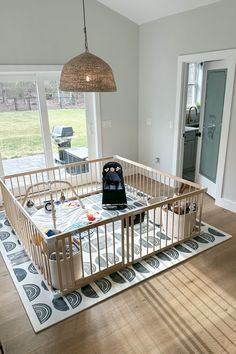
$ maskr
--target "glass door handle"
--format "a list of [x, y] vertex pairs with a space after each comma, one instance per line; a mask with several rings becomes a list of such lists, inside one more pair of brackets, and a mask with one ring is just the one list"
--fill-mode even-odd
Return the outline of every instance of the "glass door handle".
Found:
[[199, 131], [195, 133], [196, 138], [197, 137], [201, 137], [201, 132]]

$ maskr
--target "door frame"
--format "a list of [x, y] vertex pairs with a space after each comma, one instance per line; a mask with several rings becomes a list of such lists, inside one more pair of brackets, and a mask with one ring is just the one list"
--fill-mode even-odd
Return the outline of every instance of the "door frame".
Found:
[[216, 181], [216, 196], [215, 203], [222, 206], [222, 197], [224, 173], [228, 138], [231, 113], [235, 74], [236, 54], [236, 49], [230, 49], [228, 50], [182, 55], [178, 57], [177, 83], [176, 102], [176, 106], [174, 126], [173, 162], [172, 169], [173, 176], [174, 175], [182, 177], [183, 162], [184, 142], [183, 136], [185, 123], [186, 111], [187, 84], [188, 72], [188, 63], [199, 62], [214, 61], [225, 60], [227, 67], [227, 76], [225, 92], [225, 98], [222, 122], [221, 137], [219, 151], [218, 163]]

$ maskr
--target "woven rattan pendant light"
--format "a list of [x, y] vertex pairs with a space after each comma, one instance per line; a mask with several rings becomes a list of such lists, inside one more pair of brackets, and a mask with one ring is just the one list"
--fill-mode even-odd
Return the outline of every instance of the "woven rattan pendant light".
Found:
[[68, 62], [64, 65], [61, 73], [60, 84], [60, 90], [64, 91], [85, 92], [111, 92], [116, 91], [116, 85], [111, 67], [104, 61], [98, 57], [89, 52], [88, 47], [87, 32], [86, 28], [85, 11], [84, 0], [82, 0], [83, 6], [84, 35], [85, 37], [85, 52], [73, 58]]

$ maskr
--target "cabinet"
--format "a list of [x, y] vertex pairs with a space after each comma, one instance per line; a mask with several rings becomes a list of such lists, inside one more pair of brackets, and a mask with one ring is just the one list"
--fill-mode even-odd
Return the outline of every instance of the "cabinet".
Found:
[[184, 151], [183, 170], [184, 172], [193, 171], [195, 170], [196, 159], [197, 149], [197, 138], [196, 134], [198, 130], [197, 129], [192, 131], [187, 131], [185, 132]]
[[[64, 162], [67, 164], [79, 162], [86, 161], [88, 157], [88, 148], [86, 147], [77, 147], [73, 148], [69, 148], [64, 150]], [[83, 164], [81, 165], [77, 165], [72, 167], [68, 167], [66, 168], [66, 172], [72, 174], [76, 174], [85, 173], [89, 171], [88, 164]]]

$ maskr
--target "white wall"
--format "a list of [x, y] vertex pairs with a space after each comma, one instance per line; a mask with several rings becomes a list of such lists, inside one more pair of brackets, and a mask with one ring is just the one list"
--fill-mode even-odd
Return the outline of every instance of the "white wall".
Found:
[[[172, 16], [145, 24], [140, 27], [140, 44], [139, 51], [140, 55], [139, 72], [140, 83], [139, 88], [139, 158], [140, 162], [156, 167], [168, 172], [172, 172], [173, 154], [173, 139], [174, 135], [173, 126], [175, 113], [176, 95], [177, 59], [179, 55], [231, 48], [236, 48], [236, 23], [235, 19], [236, 9], [236, 0], [225, 0], [218, 3], [180, 14]], [[235, 137], [236, 127], [236, 97], [234, 92], [234, 97], [227, 153], [223, 193], [223, 197], [232, 201], [236, 202], [236, 189], [235, 184], [236, 168], [235, 157], [236, 141]], [[160, 156], [160, 164], [156, 164], [154, 159]]]
[[[108, 62], [113, 69], [118, 89], [117, 93], [101, 93], [101, 120], [111, 120], [111, 128], [102, 128], [102, 135], [103, 155], [118, 154], [137, 160], [138, 148], [138, 26], [129, 20], [116, 13], [94, 0], [85, 0], [89, 50]], [[82, 0], [69, 0], [65, 1], [49, 0], [19, 0], [0, 0], [0, 64], [63, 64], [74, 56], [84, 51], [82, 12]]]

